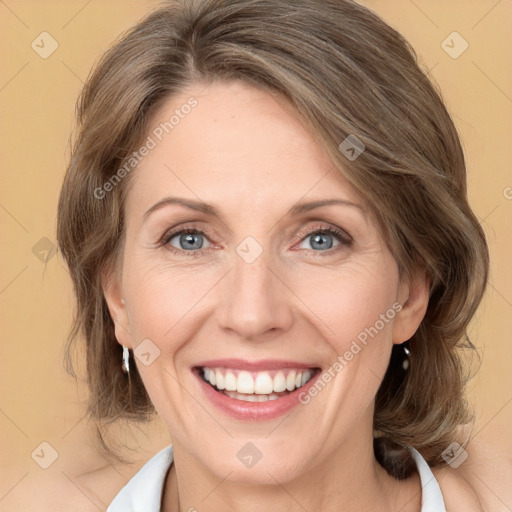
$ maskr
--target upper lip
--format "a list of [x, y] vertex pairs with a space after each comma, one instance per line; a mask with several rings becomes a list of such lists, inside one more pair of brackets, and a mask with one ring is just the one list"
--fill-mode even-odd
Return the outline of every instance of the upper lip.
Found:
[[196, 367], [219, 368], [229, 368], [233, 369], [251, 371], [255, 372], [269, 370], [276, 370], [289, 368], [298, 369], [306, 369], [317, 368], [317, 365], [305, 363], [295, 361], [270, 359], [265, 360], [253, 361], [231, 358], [223, 359], [207, 360], [194, 365]]

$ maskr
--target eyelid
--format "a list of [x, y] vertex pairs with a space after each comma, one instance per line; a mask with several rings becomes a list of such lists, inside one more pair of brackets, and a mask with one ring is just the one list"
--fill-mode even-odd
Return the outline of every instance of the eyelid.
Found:
[[321, 232], [325, 232], [336, 235], [340, 238], [340, 241], [346, 244], [352, 244], [353, 240], [349, 233], [342, 229], [328, 224], [318, 224], [305, 229], [298, 232], [296, 236], [301, 241], [306, 237], [314, 233]]

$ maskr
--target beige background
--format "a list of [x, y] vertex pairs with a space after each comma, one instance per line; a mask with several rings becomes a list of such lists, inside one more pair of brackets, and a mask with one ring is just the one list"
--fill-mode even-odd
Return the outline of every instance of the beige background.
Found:
[[[121, 443], [126, 440], [136, 451], [127, 453], [135, 462], [130, 466], [113, 468], [100, 457], [92, 444], [91, 425], [85, 420], [83, 402], [87, 394], [82, 382], [77, 385], [62, 369], [62, 350], [73, 313], [73, 297], [68, 274], [59, 255], [54, 255], [56, 205], [68, 154], [67, 141], [73, 122], [75, 99], [92, 65], [116, 37], [148, 11], [157, 1], [34, 1], [0, 0], [1, 55], [0, 80], [0, 153], [1, 157], [0, 220], [2, 240], [0, 275], [1, 341], [0, 365], [0, 511], [26, 510], [27, 504], [37, 500], [39, 509], [67, 510], [66, 496], [73, 495], [73, 510], [104, 510], [121, 485], [155, 452], [170, 442], [165, 427], [160, 420], [151, 425], [114, 431]], [[461, 134], [468, 162], [470, 200], [488, 236], [493, 265], [488, 292], [471, 328], [471, 338], [481, 350], [483, 361], [479, 375], [469, 385], [469, 396], [477, 415], [477, 437], [492, 443], [502, 451], [512, 452], [512, 384], [510, 373], [512, 358], [512, 274], [509, 269], [512, 253], [512, 157], [509, 149], [512, 119], [511, 48], [512, 1], [508, 0], [393, 0], [369, 0], [363, 1], [407, 37], [439, 86]], [[45, 30], [59, 43], [56, 51], [44, 60], [30, 45]], [[445, 51], [458, 52], [466, 40], [469, 48], [455, 59]], [[101, 468], [104, 476], [99, 483], [87, 474]], [[57, 482], [61, 490], [52, 496], [50, 482]], [[47, 470], [39, 466], [51, 462], [52, 455], [58, 456]], [[454, 30], [461, 35], [448, 37]]]

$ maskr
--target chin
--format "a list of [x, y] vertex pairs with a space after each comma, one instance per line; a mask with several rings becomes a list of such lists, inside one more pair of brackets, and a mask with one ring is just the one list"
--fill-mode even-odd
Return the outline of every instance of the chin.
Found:
[[[305, 473], [312, 463], [308, 454], [304, 452], [304, 446], [311, 442], [306, 439], [292, 443], [288, 439], [286, 443], [282, 437], [277, 436], [273, 439], [249, 439], [245, 440], [240, 438], [232, 439], [227, 443], [221, 443], [215, 444], [215, 440], [211, 440], [210, 449], [202, 452], [198, 463], [206, 467], [220, 479], [226, 479], [233, 483], [259, 485], [275, 485], [276, 481], [283, 484], [293, 480]], [[308, 446], [308, 450], [313, 448]]]

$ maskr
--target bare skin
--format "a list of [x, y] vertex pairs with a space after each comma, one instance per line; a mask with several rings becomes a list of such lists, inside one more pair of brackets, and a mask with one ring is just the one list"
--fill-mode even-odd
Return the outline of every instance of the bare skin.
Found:
[[[512, 503], [512, 459], [494, 449], [491, 445], [476, 438], [471, 441], [467, 449], [469, 457], [456, 471], [448, 467], [431, 469], [441, 487], [448, 512], [457, 512], [462, 510], [470, 512], [510, 512]], [[35, 489], [41, 489], [40, 493], [33, 492], [22, 494], [23, 501], [18, 500], [17, 504], [28, 510], [38, 510], [42, 512], [53, 512], [68, 509], [71, 502], [75, 512], [96, 512], [100, 509], [105, 510], [124, 484], [141, 468], [143, 460], [132, 466], [119, 467], [115, 470], [109, 465], [83, 473], [76, 474], [73, 467], [64, 467], [64, 472], [72, 478], [76, 485], [72, 484], [59, 470], [52, 473], [35, 472], [31, 477], [31, 486]], [[178, 511], [177, 500], [176, 472], [174, 467], [170, 472], [164, 497], [164, 511]], [[199, 511], [210, 510], [204, 506], [196, 509]]]
[[[151, 123], [156, 126], [194, 95], [199, 104], [142, 160], [132, 177], [126, 204], [126, 235], [121, 266], [103, 277], [105, 295], [116, 328], [117, 342], [134, 349], [146, 338], [158, 348], [159, 355], [149, 366], [135, 361], [153, 403], [170, 430], [176, 460], [166, 481], [162, 511], [239, 511], [366, 510], [418, 512], [421, 506], [421, 486], [417, 475], [400, 482], [390, 477], [375, 460], [372, 447], [374, 398], [387, 366], [392, 346], [410, 338], [422, 322], [428, 303], [428, 280], [418, 271], [409, 283], [399, 277], [397, 265], [366, 205], [345, 179], [334, 170], [330, 160], [283, 101], [241, 82], [218, 82], [207, 87], [199, 83], [166, 102]], [[206, 399], [191, 368], [201, 360], [232, 357], [253, 361], [272, 359], [302, 361], [313, 367], [328, 368], [337, 355], [345, 353], [359, 334], [395, 304], [401, 308], [320, 394], [304, 406], [296, 406], [286, 417], [249, 423], [223, 414]], [[170, 195], [213, 204], [219, 212], [218, 216], [171, 204], [149, 210]], [[180, 242], [180, 235], [167, 236], [185, 227], [194, 229], [204, 251], [194, 257]], [[246, 442], [252, 442], [264, 455], [249, 471], [235, 455]], [[344, 200], [346, 204], [325, 206], [301, 214], [287, 214], [296, 203], [335, 198]], [[250, 265], [237, 254], [236, 247], [250, 235], [263, 251]], [[326, 235], [333, 248], [325, 252], [311, 246], [312, 235], [332, 226], [344, 236]], [[455, 489], [446, 476], [447, 500], [473, 499], [468, 492]]]

